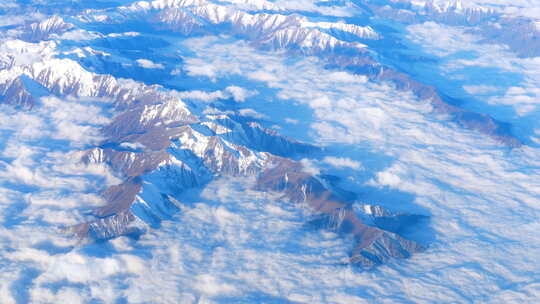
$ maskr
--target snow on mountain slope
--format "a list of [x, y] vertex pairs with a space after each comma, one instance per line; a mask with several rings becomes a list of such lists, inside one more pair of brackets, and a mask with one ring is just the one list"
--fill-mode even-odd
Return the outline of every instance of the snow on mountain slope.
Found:
[[472, 0], [468, 1], [456, 0], [431, 0], [427, 1], [423, 0], [398, 0], [402, 3], [410, 3], [415, 7], [426, 8], [428, 7], [435, 10], [442, 11], [464, 11], [468, 10], [487, 11], [491, 11], [501, 13], [508, 16], [521, 17], [538, 18], [538, 7], [534, 1], [514, 1], [510, 3], [504, 0]]
[[[368, 39], [377, 39], [378, 35], [369, 27], [362, 27], [352, 24], [330, 23], [318, 23], [308, 22], [307, 18], [295, 15], [270, 14], [266, 13], [254, 14], [205, 1], [156, 1], [152, 2], [138, 2], [128, 7], [120, 8], [117, 13], [112, 12], [109, 22], [114, 22], [131, 18], [133, 14], [137, 15], [144, 14], [146, 19], [162, 23], [170, 30], [177, 31], [187, 35], [198, 30], [202, 30], [209, 24], [214, 25], [225, 25], [230, 23], [236, 32], [258, 40], [260, 44], [275, 48], [299, 48], [307, 52], [312, 52], [330, 50], [337, 47], [358, 48], [364, 48], [363, 44], [356, 42], [348, 42], [340, 40], [320, 30], [323, 29], [333, 29], [351, 33], [361, 38]], [[92, 16], [81, 16], [81, 20], [87, 21], [100, 19], [103, 12], [99, 12]]]
[[[72, 229], [79, 236], [94, 236], [98, 238], [109, 238], [132, 233], [132, 223], [138, 219], [136, 211], [131, 211], [132, 205], [145, 196], [145, 176], [155, 171], [166, 167], [168, 178], [188, 178], [184, 185], [189, 187], [204, 186], [195, 180], [209, 181], [212, 177], [205, 178], [203, 173], [222, 176], [251, 176], [264, 175], [267, 167], [276, 166], [285, 161], [264, 152], [252, 152], [246, 147], [237, 145], [217, 135], [200, 133], [192, 127], [199, 119], [191, 114], [186, 105], [173, 94], [159, 91], [157, 87], [150, 87], [134, 82], [129, 83], [132, 87], [126, 87], [127, 82], [105, 75], [99, 75], [86, 71], [77, 63], [71, 60], [53, 58], [54, 53], [48, 53], [44, 58], [36, 57], [34, 62], [26, 62], [6, 70], [14, 77], [25, 77], [41, 86], [44, 91], [61, 96], [110, 99], [120, 111], [110, 125], [104, 128], [104, 134], [109, 137], [102, 145], [112, 148], [93, 148], [83, 159], [88, 164], [107, 164], [127, 178], [122, 184], [111, 187], [103, 193], [107, 204], [94, 212], [98, 219], [77, 226]], [[394, 257], [408, 257], [413, 253], [421, 250], [421, 246], [402, 239], [398, 236], [367, 227], [349, 209], [346, 220], [356, 228], [352, 232], [358, 244], [352, 254], [351, 261], [367, 266], [377, 265]], [[280, 136], [276, 133], [266, 131], [257, 124], [238, 124], [225, 115], [224, 119], [211, 119], [213, 123], [227, 122], [223, 127], [230, 127], [233, 134], [239, 132], [238, 138], [249, 146], [261, 151], [267, 148], [286, 156], [309, 151], [308, 146]], [[297, 189], [303, 188], [304, 200], [314, 211], [331, 217], [348, 205], [344, 202], [337, 203], [326, 198], [332, 194], [311, 176], [301, 176], [290, 195], [293, 202], [299, 203]], [[179, 195], [183, 189], [178, 185], [185, 182], [179, 179], [174, 192], [169, 192], [161, 180], [157, 179], [152, 186], [157, 195], [151, 195], [157, 200], [144, 202], [151, 211], [161, 204], [161, 200]], [[22, 95], [6, 95], [7, 98], [19, 98], [19, 104], [28, 103], [33, 94], [16, 84], [10, 84], [10, 88], [20, 89]], [[281, 173], [266, 181], [272, 184], [261, 187], [279, 191], [288, 191], [288, 187], [274, 189], [283, 175], [287, 178], [288, 170], [281, 169]], [[143, 151], [122, 151], [121, 143], [140, 144]], [[186, 164], [186, 160], [204, 168], [192, 168]], [[387, 253], [380, 250], [389, 245]], [[226, 134], [235, 141], [235, 135]], [[320, 188], [315, 190], [310, 187]]]
[[54, 16], [52, 17], [37, 23], [33, 23], [29, 25], [22, 36], [24, 40], [33, 41], [39, 41], [48, 39], [51, 35], [56, 34], [61, 34], [73, 28], [74, 26], [73, 24], [67, 23], [59, 16]]
[[[412, 89], [418, 97], [432, 102], [435, 110], [449, 115], [451, 119], [463, 126], [481, 132], [510, 146], [518, 146], [522, 143], [512, 135], [504, 123], [484, 114], [467, 111], [453, 105], [453, 101], [441, 94], [433, 87], [416, 81], [411, 77], [379, 62], [364, 43], [342, 39], [340, 33], [349, 33], [363, 38], [366, 44], [370, 40], [380, 40], [384, 38], [368, 26], [363, 27], [339, 22], [311, 22], [306, 18], [294, 14], [286, 15], [275, 13], [249, 13], [235, 8], [206, 2], [202, 3], [189, 1], [163, 2], [140, 2], [135, 5], [118, 9], [98, 12], [95, 16], [101, 16], [105, 13], [113, 17], [107, 21], [114, 23], [127, 21], [136, 16], [150, 20], [156, 28], [177, 31], [184, 35], [209, 32], [216, 33], [216, 25], [218, 33], [225, 32], [240, 37], [264, 49], [285, 50], [295, 53], [299, 52], [305, 55], [316, 55], [328, 60], [329, 65], [367, 75], [376, 82], [391, 82], [399, 88], [406, 90]], [[464, 18], [472, 22], [469, 13], [476, 14], [475, 12], [456, 12], [456, 6], [449, 6], [442, 14], [447, 17], [449, 12], [460, 18]], [[387, 10], [392, 14], [400, 11], [388, 6], [381, 7], [372, 5], [370, 7], [384, 16]], [[490, 12], [483, 12], [480, 19], [489, 17]], [[88, 22], [93, 18], [86, 15], [81, 17]], [[348, 54], [344, 56], [339, 55], [340, 52]], [[421, 13], [416, 18], [423, 18]], [[415, 18], [412, 22], [418, 22]]]
[[516, 5], [521, 9], [514, 9], [510, 7], [501, 5], [495, 1], [412, 1], [404, 0], [399, 3], [413, 3], [407, 11], [399, 7], [381, 6], [373, 5], [372, 7], [378, 14], [398, 19], [406, 23], [419, 23], [427, 21], [434, 21], [449, 25], [470, 27], [468, 31], [483, 35], [487, 43], [501, 43], [506, 45], [513, 51], [522, 57], [536, 57], [540, 55], [540, 44], [538, 39], [540, 32], [534, 24], [539, 18], [538, 7], [528, 3], [520, 3]]
[[[154, 213], [153, 218], [162, 218], [168, 214], [154, 210], [166, 196], [165, 204], [172, 208], [170, 200], [191, 187], [200, 186], [211, 180], [211, 175], [230, 176], [255, 176], [262, 174], [259, 178], [265, 181], [258, 184], [258, 189], [284, 192], [295, 203], [303, 202], [311, 206], [316, 214], [335, 216], [333, 208], [346, 208], [346, 204], [326, 201], [329, 194], [320, 183], [303, 172], [293, 184], [292, 169], [297, 165], [263, 152], [254, 153], [244, 147], [233, 144], [216, 136], [204, 135], [194, 130], [192, 126], [185, 126], [165, 129], [160, 128], [160, 134], [170, 134], [170, 139], [165, 138], [161, 149], [167, 148], [169, 152], [161, 151], [135, 152], [123, 152], [112, 149], [90, 151], [85, 158], [90, 163], [107, 163], [127, 176], [144, 177], [138, 182], [130, 178], [128, 182], [110, 189], [112, 193], [106, 208], [97, 211], [97, 215], [111, 217], [108, 223], [101, 219], [74, 228], [79, 235], [89, 234], [104, 238], [131, 233], [131, 224], [136, 218], [130, 214], [138, 215], [141, 197], [147, 196], [143, 186], [147, 175], [149, 180], [154, 181], [152, 190], [158, 193], [153, 201], [144, 200], [145, 214], [141, 216], [147, 219], [149, 213]], [[352, 261], [368, 267], [387, 261], [390, 257], [407, 257], [417, 251], [421, 251], [421, 247], [396, 235], [377, 230], [371, 231], [352, 215], [352, 211], [347, 211], [347, 219], [359, 229], [352, 232], [358, 242], [357, 251], [352, 251]], [[146, 147], [150, 145], [142, 139], [152, 126], [147, 125], [146, 129], [132, 128], [132, 132], [145, 132], [141, 135], [129, 135], [130, 139], [136, 141]], [[279, 166], [283, 161], [288, 164], [276, 173], [264, 173], [265, 168]], [[283, 176], [290, 182], [290, 186], [280, 187]], [[298, 189], [302, 189], [304, 197], [303, 201], [298, 200]], [[399, 246], [395, 248], [388, 247], [388, 252], [380, 251], [384, 246]], [[361, 250], [369, 250], [376, 258], [372, 258]], [[370, 249], [365, 249], [377, 242], [382, 243]], [[261, 138], [269, 136], [259, 132]], [[289, 146], [294, 145], [282, 139]], [[179, 178], [178, 182], [170, 178]], [[158, 122], [166, 121], [163, 117]], [[109, 224], [114, 226], [107, 229]], [[102, 210], [109, 210], [105, 214]], [[318, 194], [321, 190], [324, 195]]]

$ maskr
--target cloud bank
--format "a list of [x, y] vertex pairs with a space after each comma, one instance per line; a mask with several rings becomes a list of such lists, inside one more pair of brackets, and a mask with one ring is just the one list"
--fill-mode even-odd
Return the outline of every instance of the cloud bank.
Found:
[[[276, 91], [276, 97], [294, 104], [306, 104], [313, 112], [313, 120], [310, 125], [314, 133], [313, 140], [348, 154], [349, 160], [326, 159], [331, 163], [340, 165], [362, 163], [367, 160], [349, 151], [368, 150], [375, 154], [385, 155], [389, 162], [382, 164], [382, 169], [370, 176], [357, 175], [355, 182], [359, 189], [369, 186], [382, 190], [389, 189], [412, 194], [414, 203], [432, 212], [432, 226], [437, 236], [428, 254], [416, 256], [405, 264], [395, 264], [382, 267], [374, 274], [359, 274], [353, 278], [372, 288], [367, 294], [356, 289], [357, 294], [368, 300], [369, 295], [392, 302], [410, 301], [419, 302], [465, 302], [481, 299], [494, 302], [516, 299], [535, 299], [540, 295], [536, 285], [530, 278], [530, 274], [540, 272], [533, 261], [540, 252], [540, 241], [531, 232], [540, 227], [537, 220], [540, 210], [535, 202], [540, 197], [537, 170], [540, 150], [530, 146], [509, 153], [488, 138], [432, 116], [429, 104], [418, 100], [411, 94], [404, 94], [387, 85], [368, 83], [364, 77], [320, 68], [321, 64], [314, 58], [308, 58], [292, 63], [279, 53], [261, 53], [242, 43], [233, 44], [221, 43], [218, 53], [215, 40], [204, 38], [190, 41], [186, 44], [198, 55], [196, 60], [185, 62], [205, 62], [216, 71], [210, 76], [216, 78], [242, 74], [249, 80], [261, 82]], [[398, 209], [400, 202], [365, 194], [365, 200], [379, 199], [381, 203]], [[503, 288], [508, 281], [521, 287], [510, 289]], [[294, 112], [286, 112], [288, 119], [295, 119]]]
[[[315, 174], [330, 166], [358, 196], [357, 208], [363, 203], [378, 204], [400, 211], [417, 210], [431, 216], [430, 228], [434, 230], [428, 251], [405, 261], [396, 261], [367, 273], [344, 264], [352, 242], [328, 231], [310, 229], [311, 217], [302, 209], [284, 202], [277, 194], [249, 190], [252, 180], [216, 180], [205, 188], [199, 196], [186, 194], [178, 214], [138, 240], [122, 237], [103, 243], [81, 244], [58, 229], [85, 220], [90, 209], [103, 203], [95, 191], [120, 181], [103, 166], [80, 166], [77, 151], [100, 143], [100, 128], [110, 121], [109, 105], [104, 101], [45, 97], [32, 112], [20, 112], [4, 105], [0, 109], [0, 297], [4, 303], [80, 303], [97, 302], [160, 303], [279, 302], [318, 303], [368, 303], [535, 302], [540, 296], [538, 257], [540, 253], [539, 224], [540, 172], [540, 150], [533, 145], [510, 151], [478, 133], [465, 130], [432, 113], [430, 105], [385, 83], [370, 83], [366, 77], [323, 68], [318, 58], [292, 57], [280, 52], [263, 52], [230, 37], [206, 37], [186, 40], [179, 45], [188, 49], [181, 66], [188, 80], [220, 85], [213, 91], [198, 90], [177, 92], [179, 97], [211, 103], [229, 99], [239, 103], [241, 115], [291, 124], [283, 130], [325, 147], [326, 154], [320, 160], [303, 159], [306, 169]], [[479, 44], [479, 39], [462, 29], [426, 23], [409, 27], [409, 38], [443, 61], [441, 67], [449, 78], [467, 75], [465, 68], [494, 67], [524, 76], [518, 83], [504, 84], [474, 83], [463, 87], [468, 93], [481, 96], [488, 106], [511, 106], [519, 118], [537, 120], [535, 103], [539, 70], [537, 59], [518, 59], [498, 45]], [[336, 8], [306, 0], [303, 10]], [[151, 69], [166, 66], [143, 59], [133, 63]], [[206, 110], [221, 113], [210, 105]], [[460, 56], [465, 52], [473, 52], [473, 56]], [[134, 150], [141, 146], [123, 145]], [[270, 111], [280, 105], [278, 113]]]

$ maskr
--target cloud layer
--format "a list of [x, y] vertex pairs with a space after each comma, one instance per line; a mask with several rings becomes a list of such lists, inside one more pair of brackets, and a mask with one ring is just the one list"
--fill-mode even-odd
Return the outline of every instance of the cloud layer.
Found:
[[[417, 256], [406, 264], [383, 266], [376, 275], [362, 274], [357, 278], [374, 280], [368, 284], [384, 283], [385, 288], [370, 285], [372, 294], [393, 303], [405, 299], [417, 302], [441, 302], [483, 300], [496, 302], [511, 299], [533, 299], [539, 296], [536, 283], [530, 280], [530, 274], [540, 272], [533, 261], [540, 252], [540, 242], [532, 232], [540, 227], [536, 219], [540, 211], [536, 203], [539, 194], [538, 173], [540, 151], [532, 146], [508, 152], [489, 139], [433, 117], [429, 105], [416, 99], [412, 95], [396, 91], [390, 86], [370, 84], [362, 76], [322, 69], [317, 59], [309, 58], [291, 63], [286, 57], [278, 54], [262, 54], [243, 44], [221, 44], [218, 53], [213, 39], [197, 39], [187, 43], [199, 56], [196, 62], [205, 62], [217, 72], [209, 77], [229, 77], [236, 74], [263, 83], [276, 91], [276, 97], [292, 104], [304, 104], [312, 109], [314, 117], [310, 125], [315, 135], [313, 140], [326, 145], [346, 144], [343, 153], [365, 149], [392, 160], [371, 176], [358, 175], [355, 183], [359, 189], [369, 185], [383, 191], [390, 189], [412, 194], [415, 198], [414, 203], [432, 212], [432, 225], [437, 237], [428, 254]], [[353, 154], [348, 161], [329, 160], [335, 164], [354, 164], [367, 161], [359, 153], [356, 160]], [[399, 201], [386, 201], [381, 203], [399, 208]], [[521, 287], [512, 289], [503, 288], [509, 282]], [[294, 112], [284, 114], [294, 120]], [[366, 195], [365, 199], [372, 199], [378, 196]], [[497, 56], [488, 52], [483, 56]]]
[[[465, 28], [448, 26], [430, 22], [408, 26], [408, 37], [414, 42], [421, 46], [423, 50], [439, 57], [441, 61], [440, 67], [448, 78], [462, 85], [463, 89], [479, 101], [484, 102], [486, 106], [480, 104], [470, 105], [472, 107], [490, 111], [500, 119], [511, 122], [517, 125], [536, 129], [540, 127], [532, 117], [536, 116], [539, 109], [540, 91], [540, 58], [520, 58], [511, 52], [503, 45], [483, 43], [482, 38], [468, 32]], [[512, 111], [507, 111], [508, 107]]]
[[[433, 235], [410, 232], [412, 236], [430, 244], [428, 251], [404, 261], [396, 261], [367, 273], [345, 264], [352, 242], [328, 231], [312, 229], [308, 213], [282, 200], [280, 195], [249, 190], [252, 180], [240, 179], [216, 180], [199, 193], [185, 193], [179, 214], [137, 240], [123, 236], [107, 242], [83, 244], [62, 233], [60, 228], [85, 221], [91, 208], [103, 204], [97, 191], [120, 181], [104, 166], [81, 166], [78, 151], [100, 143], [100, 128], [111, 121], [110, 105], [103, 100], [43, 97], [32, 111], [19, 111], [7, 106], [0, 106], [0, 298], [3, 303], [149, 303], [291, 302], [306, 303], [453, 303], [457, 302], [534, 303], [540, 298], [538, 257], [540, 253], [540, 204], [540, 149], [532, 145], [509, 151], [481, 134], [463, 129], [432, 113], [430, 104], [384, 83], [373, 83], [363, 76], [325, 68], [318, 58], [293, 56], [282, 52], [264, 52], [232, 37], [210, 36], [172, 42], [182, 53], [182, 62], [176, 62], [179, 82], [204, 84], [204, 90], [186, 90], [173, 93], [210, 112], [230, 100], [237, 113], [280, 127], [284, 133], [325, 147], [325, 154], [318, 159], [302, 159], [306, 169], [315, 174], [327, 170], [340, 177], [343, 186], [357, 194], [356, 208], [363, 203], [380, 204], [394, 210], [419, 212], [430, 216]], [[462, 28], [426, 23], [408, 27], [408, 38], [439, 60], [444, 76], [453, 81], [463, 79], [463, 90], [479, 99], [477, 106], [488, 111], [511, 107], [515, 124], [532, 124], [537, 129], [540, 64], [538, 58], [520, 59], [498, 44], [486, 44]], [[274, 1], [282, 7], [341, 17], [352, 16], [349, 6], [340, 1]], [[521, 77], [512, 83], [471, 82], [470, 75], [479, 68], [490, 68]], [[166, 65], [139, 58], [139, 53], [131, 62], [147, 69], [164, 69]], [[83, 31], [74, 31], [61, 38], [79, 42], [92, 37]], [[247, 7], [253, 1], [229, 1]], [[523, 0], [512, 5], [524, 7], [531, 4]], [[540, 129], [530, 137], [540, 142]], [[124, 149], [139, 149], [138, 145], [124, 145]], [[493, 0], [492, 4], [508, 4]]]
[[96, 190], [119, 181], [103, 166], [82, 166], [77, 150], [95, 144], [101, 139], [98, 129], [109, 121], [109, 115], [103, 102], [88, 100], [62, 99], [54, 97], [43, 97], [38, 108], [30, 112], [20, 111], [5, 105], [0, 106], [0, 234], [2, 238], [0, 254], [0, 296], [3, 303], [17, 303], [32, 302], [41, 303], [63, 301], [74, 303], [81, 302], [78, 292], [66, 286], [54, 293], [40, 287], [41, 282], [51, 284], [65, 280], [72, 282], [87, 282], [84, 276], [96, 278], [107, 274], [100, 273], [121, 260], [110, 261], [108, 266], [102, 261], [90, 258], [77, 251], [69, 251], [76, 245], [76, 241], [61, 232], [60, 228], [75, 224], [84, 219], [85, 213], [103, 203]]

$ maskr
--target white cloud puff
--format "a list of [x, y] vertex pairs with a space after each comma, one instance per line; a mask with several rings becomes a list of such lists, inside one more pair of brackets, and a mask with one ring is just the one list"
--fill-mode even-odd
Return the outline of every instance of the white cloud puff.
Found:
[[76, 29], [71, 31], [66, 32], [61, 35], [56, 35], [52, 37], [55, 38], [63, 40], [68, 40], [77, 41], [77, 42], [102, 38], [103, 35], [96, 33], [80, 29]]
[[177, 93], [178, 97], [185, 99], [190, 99], [202, 101], [207, 102], [213, 102], [217, 100], [224, 99], [226, 98], [226, 95], [221, 91], [217, 91], [209, 92], [198, 90], [195, 90], [191, 91], [185, 91], [179, 92]]
[[248, 90], [244, 88], [236, 86], [229, 86], [224, 90], [229, 93], [236, 102], [242, 102], [246, 101], [246, 99], [257, 94], [257, 92], [255, 91]]
[[327, 163], [335, 167], [340, 168], [348, 168], [356, 170], [362, 169], [362, 164], [358, 161], [353, 160], [349, 158], [343, 157], [336, 157], [328, 156], [323, 159], [323, 162]]
[[155, 63], [153, 61], [146, 59], [137, 59], [136, 62], [138, 65], [139, 66], [146, 69], [164, 69], [165, 67], [163, 64]]
[[252, 117], [258, 119], [262, 119], [266, 118], [266, 115], [260, 113], [253, 109], [247, 108], [243, 109], [241, 109], [237, 112], [242, 116]]
[[299, 120], [291, 118], [285, 118], [285, 122], [291, 124], [298, 124], [299, 122]]
[[212, 91], [211, 92], [198, 90], [177, 92], [177, 96], [181, 98], [197, 100], [207, 102], [214, 102], [220, 100], [231, 98], [237, 102], [244, 102], [249, 98], [256, 95], [257, 91], [253, 90], [249, 90], [242, 87], [236, 86], [227, 86], [224, 90]]

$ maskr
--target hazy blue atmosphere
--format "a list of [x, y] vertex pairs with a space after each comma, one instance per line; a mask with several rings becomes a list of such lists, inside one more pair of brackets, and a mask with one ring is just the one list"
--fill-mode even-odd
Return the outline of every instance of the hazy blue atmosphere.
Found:
[[516, 303], [540, 303], [540, 45], [540, 3], [535, 0], [466, 0], [166, 0], [144, 1], [100, 0], [0, 0], [0, 303]]

